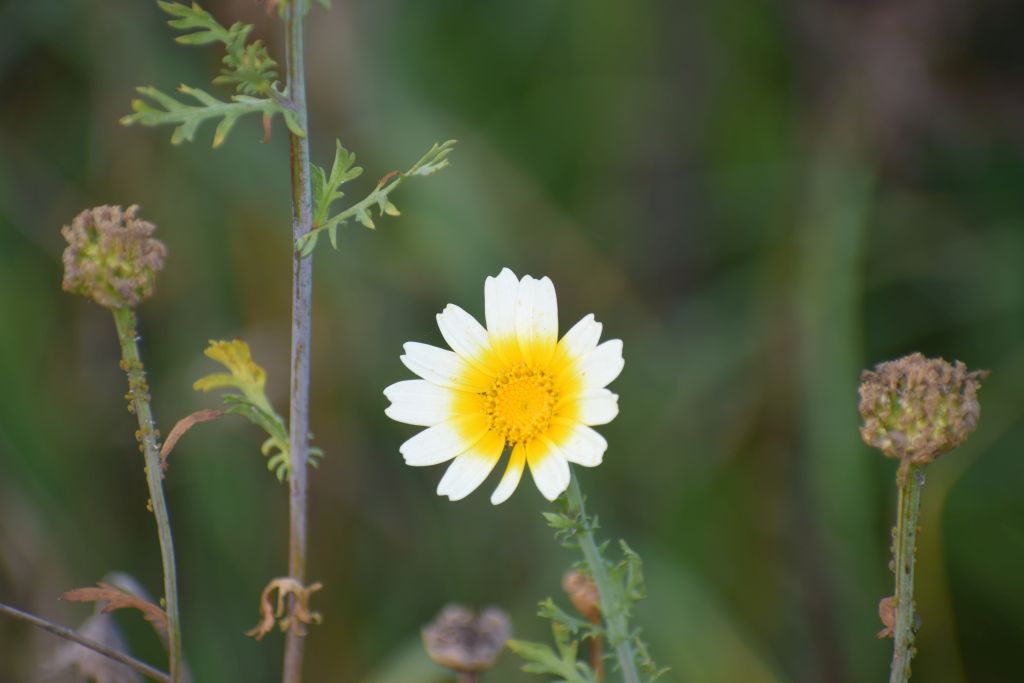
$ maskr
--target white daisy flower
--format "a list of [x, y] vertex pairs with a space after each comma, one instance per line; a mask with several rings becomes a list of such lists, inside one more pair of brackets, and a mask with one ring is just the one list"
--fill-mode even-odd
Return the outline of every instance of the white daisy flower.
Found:
[[486, 329], [465, 310], [451, 303], [437, 316], [439, 328], [451, 351], [415, 342], [406, 343], [401, 361], [422, 379], [399, 381], [383, 391], [392, 404], [385, 411], [392, 420], [427, 427], [399, 448], [407, 464], [414, 466], [435, 465], [452, 460], [436, 491], [454, 501], [466, 497], [486, 479], [508, 447], [511, 453], [505, 472], [490, 499], [494, 505], [505, 501], [516, 488], [527, 464], [542, 496], [554, 501], [570, 484], [569, 462], [591, 468], [601, 463], [608, 442], [590, 426], [608, 424], [618, 413], [617, 395], [605, 388], [623, 370], [622, 340], [610, 340], [598, 345], [602, 327], [591, 314], [583, 318], [559, 340], [556, 294], [551, 279], [526, 276], [520, 280], [507, 268], [485, 281]]

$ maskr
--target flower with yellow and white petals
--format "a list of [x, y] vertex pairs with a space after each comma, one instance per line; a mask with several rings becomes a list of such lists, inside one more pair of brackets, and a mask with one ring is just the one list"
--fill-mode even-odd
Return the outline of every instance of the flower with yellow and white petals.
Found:
[[486, 479], [508, 446], [510, 453], [507, 467], [490, 500], [494, 505], [505, 501], [515, 490], [527, 465], [541, 494], [554, 501], [570, 484], [569, 462], [591, 468], [601, 463], [608, 442], [590, 426], [608, 424], [618, 413], [617, 396], [605, 388], [623, 370], [622, 341], [613, 340], [598, 344], [602, 327], [591, 314], [583, 318], [559, 340], [556, 294], [551, 279], [526, 276], [520, 280], [507, 268], [485, 281], [485, 329], [471, 314], [451, 303], [437, 317], [440, 330], [451, 351], [415, 342], [405, 343], [402, 362], [422, 379], [399, 381], [383, 391], [392, 404], [385, 411], [391, 419], [427, 428], [404, 443], [399, 449], [408, 465], [429, 466], [452, 460], [436, 491], [454, 501], [466, 497]]

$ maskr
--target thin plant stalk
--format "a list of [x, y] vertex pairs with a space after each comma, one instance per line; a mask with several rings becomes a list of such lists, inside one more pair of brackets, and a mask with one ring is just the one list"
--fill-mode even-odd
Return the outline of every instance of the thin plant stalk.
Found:
[[150, 498], [150, 503], [157, 525], [163, 568], [165, 609], [168, 620], [168, 648], [169, 676], [172, 683], [180, 682], [182, 666], [182, 651], [175, 555], [169, 516], [163, 490], [157, 427], [151, 412], [149, 390], [139, 352], [136, 319], [133, 308], [122, 307], [113, 310], [122, 357], [121, 366], [127, 375], [129, 390], [127, 397], [130, 403], [130, 408], [137, 416], [139, 427], [137, 435], [145, 460], [145, 469]]
[[913, 599], [916, 541], [920, 508], [921, 491], [925, 481], [923, 465], [907, 464], [899, 476], [898, 517], [893, 547], [894, 555], [895, 588], [894, 601], [896, 611], [894, 629], [894, 649], [889, 683], [906, 683], [910, 678], [914, 642], [915, 620]]
[[143, 662], [121, 652], [108, 647], [94, 640], [85, 637], [75, 631], [5, 604], [0, 603], [0, 613], [25, 622], [66, 640], [76, 643], [110, 659], [125, 665], [145, 676], [162, 683], [172, 683], [169, 675]]
[[[289, 575], [301, 583], [305, 583], [307, 547], [307, 485], [312, 279], [312, 259], [293, 251], [290, 417], [289, 540]], [[286, 64], [288, 94], [302, 130], [307, 131], [306, 137], [289, 132], [293, 216], [293, 244], [311, 230], [312, 213], [310, 161], [304, 67], [303, 13], [299, 2], [290, 2], [284, 16]], [[286, 639], [282, 683], [301, 683], [305, 639], [295, 629], [289, 629]]]
[[[624, 597], [618, 587], [611, 580], [589, 524], [585, 524], [577, 533], [577, 539], [591, 576], [597, 588], [600, 602], [600, 608], [609, 644], [614, 648], [624, 683], [639, 683], [640, 679], [635, 663], [635, 659], [625, 616], [621, 609]], [[566, 493], [570, 514], [581, 520], [586, 519], [583, 497], [575, 474], [573, 472], [570, 485]]]

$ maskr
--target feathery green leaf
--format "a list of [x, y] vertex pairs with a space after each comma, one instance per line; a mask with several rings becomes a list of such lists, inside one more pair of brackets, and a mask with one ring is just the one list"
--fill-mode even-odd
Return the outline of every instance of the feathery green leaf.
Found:
[[435, 143], [427, 153], [405, 172], [394, 171], [384, 176], [370, 194], [360, 201], [328, 219], [331, 203], [344, 196], [339, 190], [340, 185], [359, 176], [363, 169], [354, 165], [355, 155], [347, 151], [341, 144], [337, 142], [335, 160], [329, 177], [321, 167], [315, 167], [313, 174], [314, 213], [313, 230], [297, 240], [295, 246], [297, 252], [304, 257], [312, 253], [318, 242], [320, 232], [329, 231], [332, 245], [336, 249], [336, 228], [353, 218], [369, 229], [376, 229], [371, 210], [376, 207], [380, 215], [399, 216], [401, 211], [390, 201], [389, 195], [409, 177], [430, 175], [447, 167], [449, 163], [448, 157], [456, 143], [455, 139], [441, 143]]
[[174, 125], [171, 141], [175, 145], [187, 141], [192, 141], [199, 126], [209, 119], [221, 119], [215, 131], [212, 147], [219, 147], [240, 117], [250, 113], [261, 113], [264, 119], [268, 120], [276, 113], [281, 113], [288, 127], [295, 135], [305, 136], [293, 112], [285, 108], [274, 99], [264, 99], [241, 95], [233, 96], [231, 101], [222, 101], [200, 89], [182, 85], [178, 91], [199, 101], [199, 105], [187, 104], [152, 87], [139, 87], [138, 92], [151, 100], [154, 104], [138, 98], [131, 102], [133, 113], [120, 118], [120, 123], [127, 126], [138, 123], [145, 126]]

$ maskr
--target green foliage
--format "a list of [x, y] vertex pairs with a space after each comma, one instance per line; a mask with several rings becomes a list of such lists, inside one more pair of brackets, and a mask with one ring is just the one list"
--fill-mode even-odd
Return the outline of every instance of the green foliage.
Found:
[[[577, 660], [579, 641], [573, 638], [571, 629], [555, 619], [552, 624], [555, 649], [545, 644], [518, 640], [511, 640], [506, 644], [510, 650], [526, 661], [522, 668], [523, 672], [556, 676], [556, 683], [596, 683], [596, 676], [587, 664]], [[542, 609], [541, 616], [545, 616]]]
[[280, 114], [291, 132], [299, 136], [306, 135], [285, 95], [278, 90], [276, 63], [269, 55], [261, 40], [246, 42], [254, 26], [237, 22], [230, 27], [224, 27], [196, 3], [189, 5], [162, 0], [158, 0], [159, 7], [174, 18], [167, 23], [174, 28], [190, 32], [175, 38], [176, 42], [187, 45], [205, 45], [219, 42], [223, 44], [226, 52], [221, 73], [213, 80], [214, 84], [233, 85], [237, 92], [229, 101], [223, 101], [198, 88], [182, 85], [178, 91], [193, 98], [198, 104], [185, 103], [153, 87], [142, 87], [137, 90], [152, 102], [135, 98], [131, 104], [133, 112], [120, 120], [123, 125], [141, 124], [146, 126], [175, 125], [171, 143], [176, 144], [192, 140], [198, 127], [208, 119], [221, 119], [215, 131], [212, 147], [220, 147], [240, 116], [251, 113], [262, 114], [265, 136], [269, 136], [270, 122], [275, 114]]
[[[608, 543], [597, 544], [593, 534], [599, 527], [597, 516], [588, 516], [584, 508], [584, 499], [574, 479], [569, 490], [556, 501], [557, 511], [542, 513], [549, 526], [554, 529], [556, 540], [566, 548], [581, 550], [585, 560], [583, 567], [595, 582], [600, 598], [600, 609], [603, 625], [596, 627], [581, 619], [572, 616], [556, 606], [550, 599], [541, 603], [540, 617], [551, 620], [556, 632], [556, 646], [560, 630], [568, 634], [582, 633], [585, 638], [603, 634], [620, 657], [627, 653], [633, 664], [649, 683], [660, 677], [668, 669], [659, 669], [649, 654], [647, 645], [640, 637], [640, 630], [631, 628], [629, 624], [634, 605], [645, 597], [645, 591], [641, 558], [625, 541], [619, 540], [622, 559], [615, 563], [607, 558]], [[548, 647], [543, 662], [547, 665], [558, 659]], [[526, 650], [532, 656], [540, 656], [538, 646]], [[627, 640], [630, 647], [621, 649], [616, 646]], [[550, 668], [536, 673], [555, 673]], [[559, 654], [564, 657], [566, 651], [559, 646]]]
[[[192, 387], [198, 391], [208, 392], [217, 389], [232, 388], [238, 392], [223, 394], [222, 399], [227, 407], [226, 412], [242, 416], [268, 433], [268, 438], [261, 446], [261, 453], [268, 458], [267, 466], [282, 482], [290, 473], [290, 437], [283, 419], [273, 408], [265, 392], [266, 373], [264, 369], [252, 359], [248, 344], [240, 339], [228, 341], [211, 341], [204, 354], [224, 366], [229, 372], [206, 375], [195, 382]], [[310, 462], [314, 467], [318, 463], [314, 458], [323, 457], [322, 449], [310, 448]]]
[[354, 165], [356, 157], [337, 142], [335, 158], [329, 175], [320, 166], [312, 165], [312, 175], [314, 210], [312, 230], [296, 242], [296, 250], [303, 256], [308, 256], [315, 248], [321, 233], [327, 230], [333, 248], [337, 249], [337, 227], [353, 218], [369, 229], [376, 228], [370, 211], [376, 206], [381, 216], [386, 215], [396, 216], [401, 214], [388, 196], [403, 183], [404, 179], [417, 176], [428, 176], [447, 167], [449, 163], [448, 156], [457, 141], [449, 140], [443, 143], [436, 143], [406, 172], [392, 172], [384, 176], [370, 194], [360, 201], [328, 219], [331, 204], [345, 195], [339, 189], [341, 185], [361, 175], [363, 168]]
[[139, 87], [138, 92], [154, 101], [161, 109], [141, 99], [134, 99], [131, 104], [134, 113], [122, 117], [120, 123], [127, 126], [137, 123], [145, 126], [176, 125], [170, 141], [175, 145], [192, 140], [199, 125], [210, 119], [222, 119], [215, 131], [212, 147], [220, 147], [240, 116], [248, 113], [261, 112], [266, 125], [275, 113], [281, 113], [289, 129], [296, 135], [304, 136], [304, 132], [299, 124], [294, 112], [273, 99], [237, 95], [229, 102], [219, 100], [202, 90], [181, 85], [179, 91], [196, 99], [200, 105], [185, 104], [153, 87]]
[[188, 5], [162, 0], [158, 0], [158, 6], [165, 12], [175, 18], [168, 22], [171, 27], [182, 30], [196, 30], [174, 38], [177, 43], [187, 45], [205, 45], [217, 42], [223, 43], [226, 53], [223, 59], [224, 66], [219, 76], [213, 80], [215, 84], [233, 84], [241, 95], [272, 95], [277, 81], [277, 63], [269, 55], [261, 40], [246, 43], [254, 25], [236, 22], [229, 28], [224, 27], [196, 3]]

